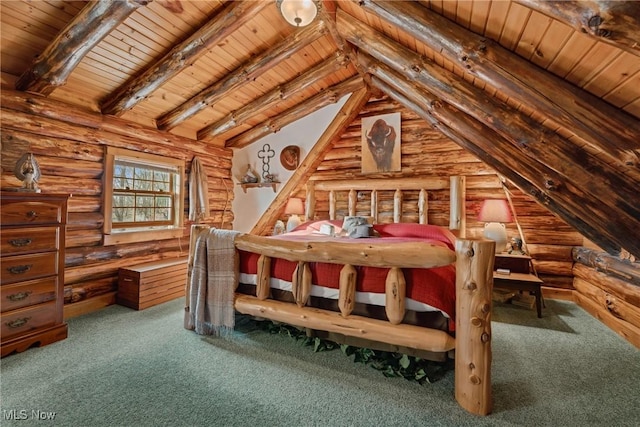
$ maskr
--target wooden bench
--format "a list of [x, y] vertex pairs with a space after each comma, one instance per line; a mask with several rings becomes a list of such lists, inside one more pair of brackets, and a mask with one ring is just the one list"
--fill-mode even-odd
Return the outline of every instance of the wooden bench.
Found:
[[166, 302], [184, 296], [187, 273], [187, 257], [174, 259], [156, 261], [119, 269], [118, 279], [118, 289], [116, 302], [121, 305], [140, 310]]

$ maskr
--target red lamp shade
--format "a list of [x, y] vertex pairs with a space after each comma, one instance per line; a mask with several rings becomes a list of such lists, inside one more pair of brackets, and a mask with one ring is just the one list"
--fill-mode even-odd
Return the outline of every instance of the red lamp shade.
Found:
[[479, 221], [486, 222], [486, 223], [493, 222], [505, 223], [513, 221], [512, 219], [508, 204], [505, 199], [486, 199], [482, 205], [478, 217]]
[[298, 198], [290, 198], [287, 203], [284, 213], [288, 215], [294, 214], [296, 215], [300, 215], [304, 214], [304, 208], [302, 199]]
[[290, 215], [289, 219], [288, 219], [286, 228], [288, 232], [292, 230], [299, 225], [300, 225], [301, 221], [300, 217], [298, 215], [304, 215], [304, 208], [302, 199], [298, 198], [290, 198], [287, 203], [285, 210], [285, 215]]
[[485, 222], [485, 227], [483, 233], [485, 238], [496, 241], [496, 245], [495, 249], [496, 253], [504, 252], [508, 238], [504, 223], [511, 222], [512, 219], [508, 204], [505, 199], [488, 199], [483, 202], [478, 217], [480, 221]]

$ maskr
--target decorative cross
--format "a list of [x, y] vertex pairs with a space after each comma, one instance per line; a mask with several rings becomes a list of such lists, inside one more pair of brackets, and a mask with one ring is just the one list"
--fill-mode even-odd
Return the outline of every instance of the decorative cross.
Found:
[[262, 177], [265, 181], [270, 174], [270, 159], [275, 156], [275, 151], [271, 148], [269, 144], [265, 144], [262, 149], [262, 150], [258, 152], [258, 157], [263, 161], [262, 170]]

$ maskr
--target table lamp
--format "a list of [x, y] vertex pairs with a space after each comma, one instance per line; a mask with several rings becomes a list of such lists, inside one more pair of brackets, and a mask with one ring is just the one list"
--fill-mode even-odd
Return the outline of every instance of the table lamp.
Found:
[[285, 210], [285, 215], [290, 215], [287, 224], [286, 229], [288, 233], [298, 226], [301, 222], [299, 215], [304, 214], [304, 208], [302, 199], [298, 198], [290, 198], [287, 203]]
[[496, 253], [500, 253], [504, 251], [508, 240], [506, 230], [504, 223], [512, 221], [511, 214], [506, 200], [502, 199], [486, 199], [482, 205], [478, 217], [479, 221], [485, 222], [485, 225], [483, 234], [485, 238], [496, 241]]

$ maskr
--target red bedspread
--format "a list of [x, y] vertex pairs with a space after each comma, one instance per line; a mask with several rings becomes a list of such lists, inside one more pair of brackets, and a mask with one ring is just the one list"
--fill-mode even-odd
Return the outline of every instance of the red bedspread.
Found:
[[[453, 320], [455, 319], [455, 265], [428, 269], [403, 269], [407, 290], [406, 297], [423, 303], [442, 311]], [[402, 223], [404, 224], [377, 224], [373, 226], [380, 236], [367, 239], [367, 243], [375, 244], [379, 239], [387, 243], [391, 242], [424, 241], [438, 245], [446, 246], [453, 250], [455, 238], [449, 231], [438, 226]], [[356, 267], [357, 273], [356, 292], [385, 293], [385, 283], [388, 268]], [[340, 272], [342, 265], [325, 263], [309, 263], [312, 274], [312, 285], [338, 289]], [[271, 265], [271, 277], [290, 282], [297, 263], [281, 259], [273, 259]], [[279, 236], [274, 236], [273, 239], [310, 240], [310, 233], [318, 229], [321, 223], [329, 223], [329, 221], [317, 221], [301, 225], [294, 232]], [[240, 250], [240, 273], [256, 274], [258, 255]], [[344, 237], [340, 242], [363, 241]], [[340, 221], [330, 221], [339, 229]], [[454, 325], [452, 320], [450, 327]]]

